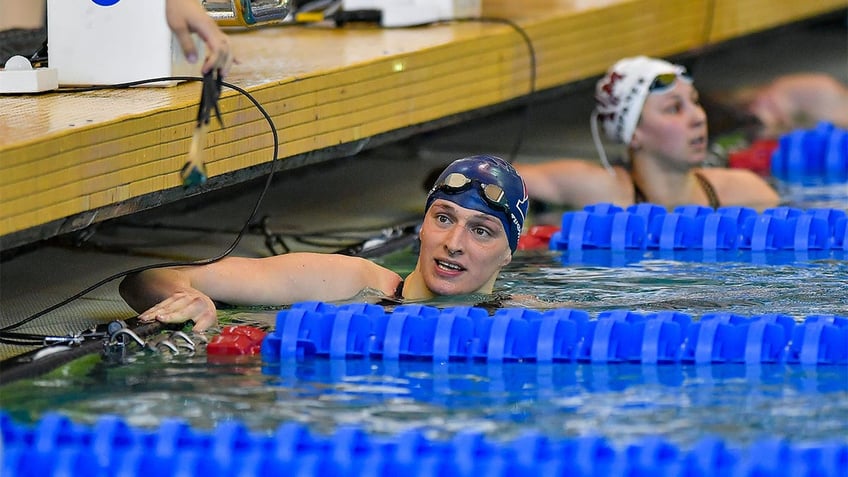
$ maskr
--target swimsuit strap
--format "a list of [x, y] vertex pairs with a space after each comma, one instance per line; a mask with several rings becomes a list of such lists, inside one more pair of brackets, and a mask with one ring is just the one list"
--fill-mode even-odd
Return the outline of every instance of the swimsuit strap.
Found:
[[634, 204], [638, 204], [642, 203], [647, 202], [647, 198], [646, 197], [640, 188], [636, 183], [637, 182], [633, 181], [634, 193]]
[[714, 209], [718, 209], [721, 205], [720, 201], [711, 183], [699, 172], [695, 172], [695, 177], [699, 182], [708, 199], [709, 206]]
[[393, 298], [401, 300], [403, 299], [403, 291], [405, 280], [402, 279], [399, 283], [395, 290]]
[[403, 294], [404, 280], [401, 280], [394, 292], [392, 296], [388, 297], [384, 297], [379, 300], [376, 304], [384, 307], [392, 307], [403, 303]]
[[[720, 201], [711, 183], [699, 172], [694, 172], [695, 176], [704, 192], [707, 197], [709, 206], [715, 209], [721, 206]], [[634, 188], [634, 204], [643, 203], [647, 201], [646, 197], [634, 180], [633, 184]]]
[[[485, 309], [491, 316], [497, 310], [505, 307], [505, 302], [512, 300], [512, 295], [503, 293], [495, 293], [488, 300], [474, 304], [473, 306]], [[388, 311], [392, 311], [395, 307], [404, 303], [404, 299], [402, 295], [404, 280], [402, 280], [397, 287], [393, 296], [383, 298], [375, 304], [383, 307]]]

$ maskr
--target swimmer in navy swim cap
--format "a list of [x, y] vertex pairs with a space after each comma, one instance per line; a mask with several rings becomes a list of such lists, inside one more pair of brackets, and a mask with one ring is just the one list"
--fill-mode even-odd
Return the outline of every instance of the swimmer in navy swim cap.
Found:
[[476, 293], [490, 293], [501, 268], [509, 263], [516, 248], [527, 211], [528, 200], [523, 181], [510, 164], [495, 156], [474, 156], [455, 161], [447, 167], [437, 179], [427, 198], [425, 216], [420, 233], [421, 249], [417, 266], [407, 281], [409, 287], [415, 278], [419, 278], [434, 295], [454, 295]]
[[237, 305], [285, 305], [303, 301], [336, 301], [352, 299], [368, 288], [386, 297], [408, 300], [423, 300], [443, 295], [491, 294], [500, 270], [509, 263], [516, 248], [527, 211], [528, 199], [523, 180], [509, 163], [497, 157], [483, 155], [464, 158], [453, 162], [439, 176], [427, 197], [423, 222], [420, 229], [420, 252], [415, 269], [404, 279], [395, 272], [363, 258], [337, 254], [299, 252], [256, 259], [231, 256], [208, 265], [153, 269], [129, 276], [121, 283], [120, 293], [129, 305], [139, 312], [141, 320], [168, 323], [195, 322], [194, 330], [201, 331], [217, 323], [216, 301]]

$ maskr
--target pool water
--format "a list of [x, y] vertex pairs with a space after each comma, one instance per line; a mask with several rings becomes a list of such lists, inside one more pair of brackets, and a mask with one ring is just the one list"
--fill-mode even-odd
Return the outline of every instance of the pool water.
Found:
[[[460, 431], [476, 430], [496, 441], [505, 441], [532, 430], [554, 438], [600, 435], [619, 447], [657, 434], [684, 450], [708, 434], [742, 446], [764, 438], [784, 438], [794, 443], [811, 443], [848, 437], [848, 366], [694, 364], [486, 363], [307, 358], [298, 362], [264, 363], [256, 356], [233, 362], [207, 356], [202, 348], [193, 354], [134, 350], [124, 364], [108, 364], [96, 358], [79, 361], [48, 375], [9, 384], [3, 388], [2, 408], [20, 423], [35, 423], [48, 412], [59, 412], [80, 423], [94, 423], [101, 415], [118, 415], [134, 426], [154, 428], [174, 416], [202, 429], [211, 429], [221, 422], [237, 420], [256, 432], [271, 432], [283, 422], [300, 422], [316, 433], [330, 434], [341, 425], [356, 425], [375, 435], [392, 435], [418, 428], [434, 439], [449, 439]], [[698, 261], [698, 256], [643, 251], [619, 255], [605, 250], [578, 254], [545, 250], [519, 252], [500, 278], [496, 290], [515, 297], [510, 305], [540, 309], [568, 307], [586, 310], [593, 317], [602, 310], [625, 309], [640, 312], [676, 310], [697, 318], [705, 313], [728, 312], [746, 316], [780, 312], [800, 320], [809, 314], [848, 314], [848, 260], [831, 252], [816, 257], [732, 255], [715, 262]], [[274, 310], [240, 309], [224, 312], [226, 321], [271, 328], [275, 318]], [[415, 258], [413, 250], [402, 250], [380, 260], [400, 272], [411, 270]], [[462, 303], [453, 298], [431, 303], [441, 307]]]
[[845, 209], [848, 204], [848, 183], [832, 183], [806, 184], [785, 182], [774, 180], [773, 185], [786, 205], [807, 209], [812, 208], [828, 208]]
[[509, 293], [538, 296], [552, 307], [566, 306], [596, 312], [612, 309], [626, 309], [641, 312], [675, 310], [695, 316], [713, 312], [727, 312], [749, 316], [771, 313], [783, 313], [799, 318], [813, 314], [845, 314], [848, 309], [848, 291], [845, 286], [848, 275], [848, 263], [839, 251], [821, 253], [788, 251], [763, 253], [737, 252], [721, 253], [711, 261], [704, 261], [704, 252], [673, 252], [653, 251], [613, 252], [606, 250], [585, 250], [556, 252], [546, 251], [520, 257], [503, 273], [500, 284]]

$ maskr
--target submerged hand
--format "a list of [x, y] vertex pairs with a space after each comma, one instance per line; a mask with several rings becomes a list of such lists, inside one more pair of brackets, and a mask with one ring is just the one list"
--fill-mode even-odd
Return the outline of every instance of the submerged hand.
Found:
[[197, 61], [197, 52], [190, 33], [197, 33], [206, 43], [207, 55], [201, 70], [205, 74], [217, 68], [221, 77], [226, 76], [234, 61], [230, 51], [229, 38], [209, 15], [203, 6], [196, 0], [167, 0], [166, 13], [168, 24], [178, 39], [187, 59], [191, 62]]
[[196, 290], [179, 291], [139, 315], [140, 321], [158, 321], [164, 323], [181, 323], [192, 320], [195, 324], [193, 331], [203, 331], [217, 323], [217, 312], [213, 301], [206, 295]]

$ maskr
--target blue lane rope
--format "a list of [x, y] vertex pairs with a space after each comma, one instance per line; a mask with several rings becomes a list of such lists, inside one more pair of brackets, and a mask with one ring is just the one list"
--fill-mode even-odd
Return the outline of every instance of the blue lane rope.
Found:
[[476, 307], [452, 307], [443, 309], [422, 305], [402, 305], [389, 312], [377, 305], [363, 304], [334, 305], [322, 302], [302, 302], [278, 313], [275, 328], [263, 341], [261, 351], [263, 361], [270, 363], [316, 356], [338, 359], [363, 359], [503, 362], [508, 361], [607, 363], [680, 363], [691, 364], [737, 363], [748, 364], [780, 363], [808, 365], [848, 364], [848, 317], [836, 315], [809, 315], [800, 322], [787, 315], [770, 314], [747, 317], [729, 313], [709, 313], [695, 320], [690, 315], [671, 311], [643, 314], [626, 310], [605, 311], [592, 320], [585, 311], [570, 309], [535, 310], [520, 308], [501, 308], [491, 315], [484, 309]]
[[617, 450], [602, 436], [553, 439], [531, 430], [507, 442], [494, 441], [478, 431], [462, 431], [449, 440], [431, 440], [417, 429], [390, 436], [372, 436], [359, 427], [340, 426], [330, 435], [314, 435], [303, 423], [283, 423], [272, 433], [254, 433], [239, 421], [224, 421], [211, 430], [196, 429], [180, 419], [164, 420], [157, 429], [134, 428], [117, 416], [101, 416], [92, 426], [80, 425], [57, 413], [46, 414], [35, 426], [17, 425], [6, 413], [0, 413], [0, 472], [7, 477], [66, 475], [78, 477], [125, 476], [234, 476], [247, 477], [273, 475], [335, 476], [459, 476], [553, 475], [700, 476], [781, 477], [795, 475], [834, 477], [848, 476], [848, 442], [836, 439], [800, 445], [775, 437], [754, 442], [746, 448], [737, 448], [716, 437], [704, 437], [686, 451], [660, 437], [646, 437]]
[[642, 250], [687, 251], [685, 250], [770, 252], [787, 251], [848, 251], [848, 213], [844, 210], [829, 208], [814, 208], [806, 210], [789, 207], [778, 207], [767, 209], [761, 213], [747, 207], [721, 207], [717, 209], [694, 205], [677, 207], [671, 212], [658, 205], [645, 203], [630, 206], [625, 210], [613, 204], [601, 203], [587, 206], [582, 210], [566, 212], [562, 215], [560, 230], [552, 235], [549, 244], [551, 250], [578, 250], [595, 249], [619, 251]]
[[777, 149], [773, 152], [770, 167], [772, 176], [786, 183], [817, 184], [833, 184], [848, 183], [848, 130], [836, 127], [832, 123], [821, 122], [815, 128], [806, 130], [796, 130], [783, 135], [779, 139]]

